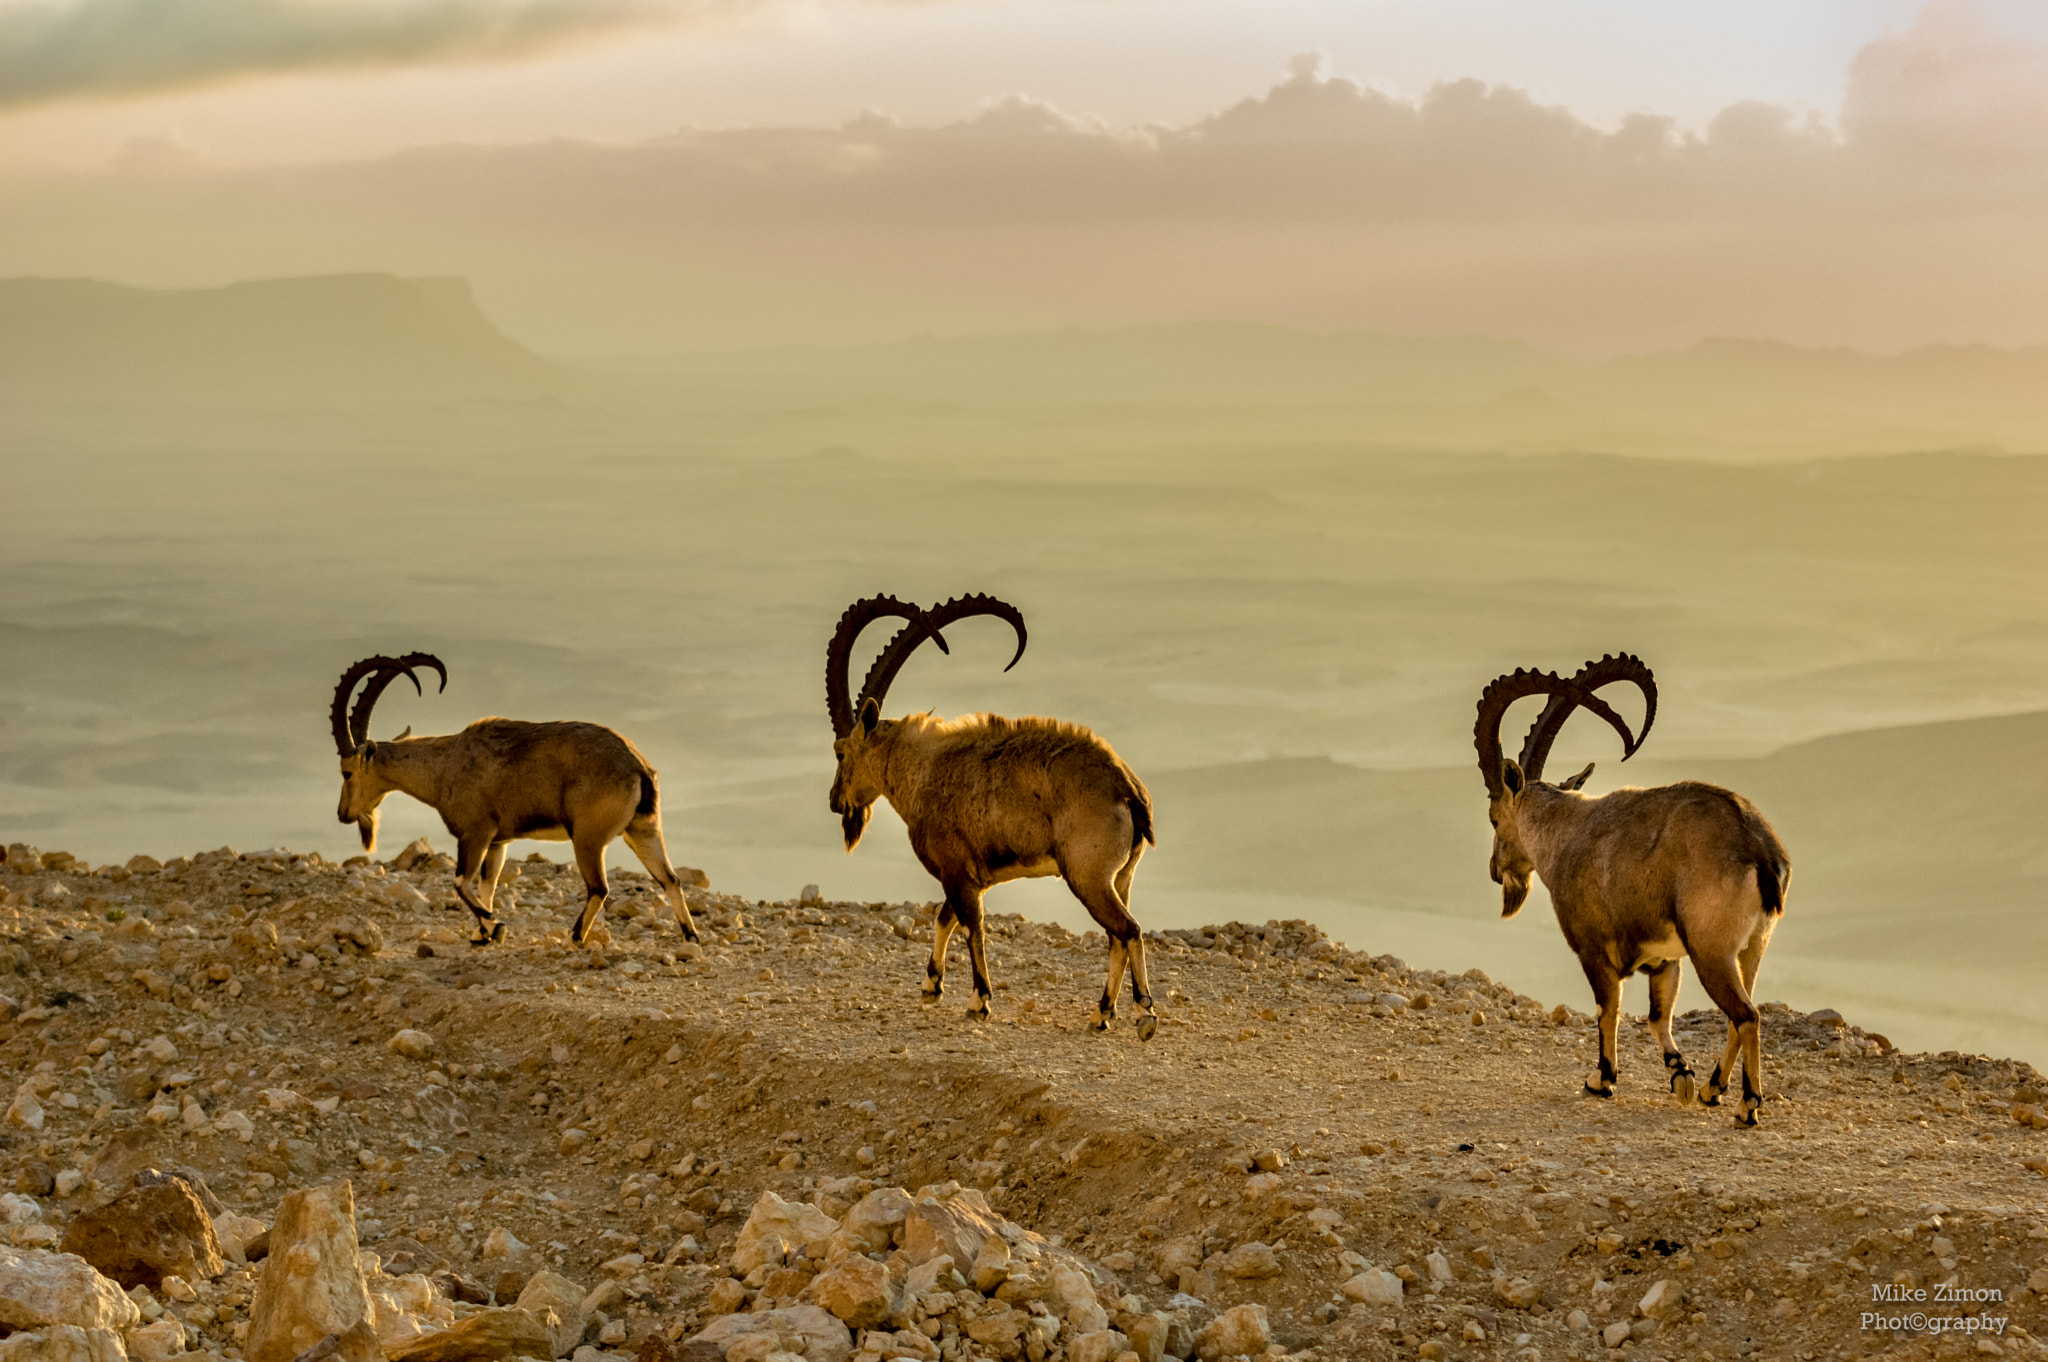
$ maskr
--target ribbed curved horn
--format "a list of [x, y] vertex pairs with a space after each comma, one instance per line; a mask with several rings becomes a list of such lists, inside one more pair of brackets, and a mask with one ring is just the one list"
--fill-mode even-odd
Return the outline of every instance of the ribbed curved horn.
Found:
[[1499, 731], [1505, 712], [1514, 702], [1529, 695], [1546, 694], [1585, 709], [1609, 723], [1621, 735], [1628, 753], [1632, 754], [1637, 742], [1619, 715], [1602, 700], [1572, 680], [1551, 673], [1522, 669], [1497, 678], [1485, 688], [1479, 701], [1474, 733], [1479, 763], [1490, 798], [1498, 798], [1502, 792], [1502, 753]]
[[903, 632], [920, 639], [928, 633], [945, 652], [948, 646], [919, 607], [902, 602], [891, 596], [874, 596], [853, 602], [843, 613], [828, 644], [826, 663], [826, 683], [828, 711], [836, 739], [845, 737], [852, 731], [856, 709], [849, 690], [849, 665], [851, 650], [859, 635], [867, 625], [880, 618], [895, 617], [912, 622]]
[[[1585, 690], [1592, 693], [1610, 684], [1625, 681], [1634, 683], [1644, 695], [1645, 709], [1642, 729], [1631, 738], [1625, 736], [1624, 761], [1640, 748], [1654, 722], [1659, 697], [1652, 671], [1632, 654], [1608, 655], [1583, 665], [1571, 680]], [[1576, 704], [1564, 695], [1553, 696], [1530, 729], [1524, 741], [1520, 763], [1531, 780], [1540, 779], [1552, 745]]]
[[[1028, 635], [1022, 615], [1014, 606], [993, 597], [977, 593], [950, 600], [925, 613], [924, 618], [931, 629], [931, 635], [945, 647], [939, 630], [962, 619], [980, 616], [995, 616], [1011, 624], [1017, 636], [1017, 649], [1004, 670], [1012, 669], [1025, 651]], [[907, 627], [898, 633], [878, 656], [865, 677], [856, 710], [872, 697], [879, 705], [884, 702], [888, 688], [924, 637], [918, 629]]]
[[[339, 755], [347, 756], [367, 739], [367, 726], [375, 704], [384, 689], [399, 676], [406, 676], [424, 693], [414, 669], [421, 666], [432, 667], [440, 676], [440, 690], [445, 690], [447, 674], [444, 664], [430, 653], [410, 653], [398, 658], [378, 655], [358, 661], [345, 671], [337, 685], [331, 707], [330, 722]], [[366, 675], [371, 678], [350, 711], [349, 702], [356, 686]]]

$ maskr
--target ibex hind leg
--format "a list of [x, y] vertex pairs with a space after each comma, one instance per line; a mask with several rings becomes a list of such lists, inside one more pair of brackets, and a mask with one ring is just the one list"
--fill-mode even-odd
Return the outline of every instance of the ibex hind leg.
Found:
[[1105, 1032], [1117, 1014], [1117, 1001], [1126, 967], [1133, 968], [1133, 995], [1142, 1012], [1138, 1023], [1142, 1039], [1156, 1032], [1157, 1023], [1143, 971], [1141, 931], [1128, 910], [1120, 885], [1127, 888], [1134, 861], [1128, 810], [1118, 807], [1119, 821], [1102, 828], [1093, 845], [1077, 848], [1082, 854], [1071, 857], [1066, 877], [1070, 888], [1104, 931], [1109, 943], [1108, 971], [1092, 1029]]
[[[1133, 1003], [1140, 1010], [1136, 1022], [1137, 1031], [1141, 1041], [1149, 1041], [1156, 1035], [1159, 1023], [1149, 983], [1147, 955], [1142, 930], [1136, 930], [1127, 949], [1130, 968]], [[1128, 860], [1115, 878], [1114, 887], [1128, 914], [1135, 871], [1144, 850], [1144, 844], [1141, 840], [1133, 847]]]
[[1593, 992], [1597, 1009], [1598, 1069], [1584, 1082], [1584, 1094], [1590, 1097], [1613, 1098], [1618, 1077], [1617, 1058], [1617, 1038], [1621, 992], [1621, 979], [1605, 962], [1582, 959], [1582, 966]]
[[697, 942], [701, 939], [688, 905], [684, 889], [667, 856], [658, 813], [637, 816], [621, 836], [652, 877], [661, 887], [675, 914], [678, 925], [688, 941]]
[[1681, 1105], [1690, 1105], [1695, 1096], [1695, 1075], [1676, 1045], [1672, 1032], [1672, 1023], [1681, 975], [1681, 962], [1672, 959], [1650, 970], [1647, 975], [1650, 1003], [1649, 1023], [1653, 1036], [1661, 1046], [1663, 1062], [1668, 1074], [1670, 1091]]
[[1740, 961], [1733, 959], [1695, 960], [1702, 986], [1729, 1020], [1729, 1034], [1722, 1054], [1700, 1095], [1704, 1105], [1718, 1105], [1733, 1076], [1739, 1058], [1743, 1061], [1743, 1106], [1737, 1117], [1737, 1125], [1755, 1126], [1761, 1102], [1759, 1047], [1758, 1015], [1742, 976]]
[[572, 843], [578, 868], [586, 886], [586, 903], [571, 929], [572, 944], [583, 945], [595, 926], [608, 898], [608, 883], [605, 872], [604, 855], [610, 836], [597, 840], [572, 833]]

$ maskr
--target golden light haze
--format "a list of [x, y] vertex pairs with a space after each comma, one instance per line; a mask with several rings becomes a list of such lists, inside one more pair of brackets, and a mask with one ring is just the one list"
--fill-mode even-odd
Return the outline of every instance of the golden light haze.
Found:
[[[1671, 29], [1666, 48], [1624, 23], [1536, 90], [1439, 67], [1434, 81], [1382, 86], [1381, 62], [1298, 56], [1261, 92], [1225, 97], [1211, 52], [1196, 81], [1213, 102], [1174, 119], [1102, 117], [1069, 76], [1060, 103], [990, 86], [978, 111], [930, 120], [868, 112], [823, 123], [815, 94], [765, 78], [765, 50], [784, 50], [794, 71], [818, 60], [803, 22], [838, 32], [854, 56], [867, 30], [927, 33], [938, 53], [1026, 20], [1133, 40], [1158, 7], [1114, 4], [824, 6], [804, 14], [705, 7], [680, 16], [713, 23], [520, 66], [479, 60], [608, 24], [626, 11], [410, 8], [429, 67], [348, 78], [291, 74], [186, 96], [188, 110], [245, 108], [269, 130], [259, 165], [215, 155], [183, 132], [134, 139], [90, 169], [62, 163], [66, 135], [179, 107], [37, 94], [56, 76], [15, 67], [0, 87], [19, 107], [0, 121], [13, 169], [0, 180], [0, 274], [86, 275], [161, 286], [355, 270], [471, 277], [486, 310], [520, 340], [557, 352], [622, 352], [1222, 318], [1330, 329], [1498, 336], [1583, 353], [1627, 352], [1729, 335], [1888, 351], [1932, 342], [2026, 345], [2047, 340], [2048, 34], [2021, 8], [1939, 0], [1923, 7], [1827, 7], [1829, 40], [1848, 50], [1831, 92], [1815, 74], [1821, 38], [1739, 6], [1782, 98], [1712, 99], [1743, 84], [1722, 35]], [[688, 44], [749, 50], [764, 78], [745, 123], [618, 138], [548, 136], [534, 119], [561, 116], [558, 132], [644, 117], [653, 56]], [[1659, 67], [1696, 38], [1701, 71], [1665, 83], [1689, 115], [1614, 106], [1631, 66]], [[538, 82], [535, 109], [495, 137], [462, 111]], [[562, 112], [587, 69], [627, 70], [652, 61], [582, 115]], [[1281, 6], [1271, 26], [1309, 36], [1315, 12], [1346, 33], [1334, 7]], [[351, 146], [333, 101], [353, 90], [376, 155]], [[907, 79], [896, 106], [960, 105], [970, 69], [929, 100]], [[394, 150], [377, 95], [409, 113], [420, 144]], [[23, 51], [17, 0], [0, 10], [0, 53]], [[1188, 95], [1138, 72], [1156, 107], [1185, 109]], [[1098, 62], [1080, 62], [1111, 105], [1118, 84]], [[329, 153], [290, 157], [277, 143], [300, 137]], [[1588, 90], [1589, 114], [1553, 88], [1566, 81]], [[495, 19], [465, 48], [464, 14]], [[1440, 32], [1424, 47], [1442, 64], [1457, 60]], [[1366, 7], [1417, 27], [1411, 6]], [[1500, 64], [1484, 35], [1473, 37], [1477, 63]], [[1160, 38], [1162, 53], [1184, 57], [1192, 40]], [[1844, 44], [1852, 13], [1869, 36]], [[845, 71], [822, 83], [846, 99]]]

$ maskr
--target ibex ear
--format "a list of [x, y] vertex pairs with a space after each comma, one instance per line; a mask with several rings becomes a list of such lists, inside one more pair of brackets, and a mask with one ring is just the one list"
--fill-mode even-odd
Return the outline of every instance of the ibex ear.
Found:
[[1502, 782], [1505, 792], [1511, 795], [1519, 795], [1526, 787], [1526, 779], [1523, 770], [1515, 759], [1503, 759]]
[[363, 761], [366, 765], [376, 758], [376, 743], [366, 740], [359, 750]]
[[865, 700], [860, 713], [860, 721], [865, 734], [871, 735], [879, 723], [880, 717], [878, 701], [874, 697], [870, 697]]
[[1581, 790], [1594, 770], [1594, 763], [1588, 763], [1584, 769], [1560, 783], [1559, 789], [1566, 791], [1576, 791]]
[[407, 727], [392, 741], [401, 741], [409, 737], [411, 733], [410, 725], [405, 726]]

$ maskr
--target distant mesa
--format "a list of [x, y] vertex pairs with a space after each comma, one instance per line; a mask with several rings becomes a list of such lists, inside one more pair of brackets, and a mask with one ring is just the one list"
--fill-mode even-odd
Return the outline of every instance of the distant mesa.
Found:
[[152, 290], [92, 280], [23, 278], [0, 280], [0, 397], [58, 402], [166, 402], [197, 405], [349, 404], [545, 397], [560, 385], [554, 366], [504, 336], [477, 308], [466, 280], [448, 278], [408, 279], [378, 273], [248, 281], [209, 289]]

